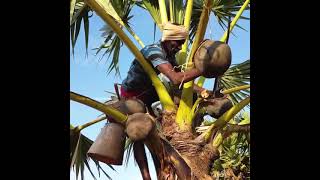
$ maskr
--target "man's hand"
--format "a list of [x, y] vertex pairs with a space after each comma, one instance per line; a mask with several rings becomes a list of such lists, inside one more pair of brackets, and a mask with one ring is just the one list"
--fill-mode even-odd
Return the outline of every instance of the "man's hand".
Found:
[[222, 89], [221, 87], [216, 90], [217, 91], [212, 91], [205, 89], [201, 91], [200, 96], [205, 99], [210, 98], [219, 98], [224, 96], [225, 95], [221, 93], [221, 89]]
[[206, 89], [202, 91], [201, 90], [200, 96], [205, 99], [213, 97], [214, 94], [213, 91], [211, 91]]
[[198, 69], [194, 68], [185, 72], [178, 72], [174, 71], [174, 69], [172, 65], [168, 63], [164, 63], [157, 66], [157, 69], [162, 73], [169, 78], [172, 84], [176, 85], [180, 85], [182, 82], [185, 83], [198, 77], [202, 74], [200, 72]]

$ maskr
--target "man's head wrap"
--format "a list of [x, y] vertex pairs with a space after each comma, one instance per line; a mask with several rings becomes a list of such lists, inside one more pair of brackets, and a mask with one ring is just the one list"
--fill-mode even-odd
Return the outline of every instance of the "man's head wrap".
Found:
[[187, 30], [186, 29], [183, 25], [175, 25], [169, 22], [168, 22], [163, 25], [163, 32], [161, 41], [172, 40], [185, 40], [187, 38], [188, 34]]

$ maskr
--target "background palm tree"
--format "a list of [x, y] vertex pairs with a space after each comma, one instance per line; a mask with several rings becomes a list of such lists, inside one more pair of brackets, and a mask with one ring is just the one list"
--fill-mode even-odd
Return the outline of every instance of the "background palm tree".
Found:
[[[103, 52], [112, 58], [108, 69], [108, 73], [115, 69], [115, 73], [119, 73], [119, 56], [122, 45], [124, 44], [128, 45], [125, 35], [121, 35], [125, 29], [143, 48], [144, 44], [134, 32], [130, 26], [130, 19], [134, 16], [130, 14], [133, 7], [136, 6], [147, 12], [152, 16], [155, 25], [152, 30], [156, 32], [156, 26], [160, 27], [165, 12], [167, 13], [170, 21], [174, 22], [183, 23], [184, 17], [189, 16], [185, 13], [187, 3], [180, 1], [161, 1], [166, 5], [166, 9], [162, 12], [158, 1], [145, 1], [115, 0], [111, 1], [105, 0], [95, 0], [85, 1], [71, 0], [70, 19], [70, 26], [72, 49], [73, 50], [78, 37], [82, 22], [84, 26], [86, 51], [88, 47], [90, 23], [90, 18], [94, 13], [91, 11], [96, 11], [98, 15], [103, 16], [103, 20], [108, 20], [108, 23], [102, 29], [105, 40], [103, 44], [97, 48], [97, 54]], [[191, 52], [193, 42], [199, 38], [195, 36], [197, 31], [205, 31], [206, 26], [199, 29], [199, 23], [201, 18], [201, 14], [204, 10], [203, 7], [208, 8], [214, 14], [222, 28], [228, 28], [228, 25], [232, 19], [242, 6], [248, 9], [247, 5], [243, 6], [246, 1], [208, 1], [194, 0], [192, 6], [189, 41], [190, 43], [187, 53]], [[249, 90], [243, 88], [241, 91], [229, 92], [231, 98], [235, 105], [232, 109], [223, 116], [215, 121], [205, 130], [194, 135], [199, 137], [210, 134], [211, 140], [205, 139], [208, 144], [213, 144], [214, 148], [218, 149], [221, 155], [230, 150], [220, 147], [229, 147], [227, 142], [230, 137], [219, 136], [219, 134], [224, 135], [229, 127], [228, 122], [232, 121], [233, 116], [249, 103]], [[70, 127], [71, 149], [70, 159], [71, 161], [71, 166], [75, 167], [77, 176], [80, 171], [81, 175], [85, 166], [91, 171], [87, 161], [88, 157], [84, 154], [93, 142], [79, 132], [83, 129], [77, 127]], [[222, 77], [218, 79], [224, 90], [249, 84], [250, 78], [250, 61], [249, 60], [240, 64], [232, 66]], [[72, 100], [88, 105], [87, 101], [81, 100], [76, 94], [72, 93]], [[181, 178], [180, 167], [175, 165], [172, 173], [177, 175]], [[178, 141], [170, 141], [170, 148], [181, 150], [180, 145], [173, 144]], [[161, 103], [168, 105], [163, 107], [170, 107], [170, 99], [163, 98]], [[111, 110], [106, 107], [98, 109], [109, 115]], [[216, 165], [219, 161], [214, 161], [207, 164], [208, 168], [213, 165], [213, 172]], [[182, 167], [185, 168], [189, 168], [193, 171], [197, 170], [191, 161], [190, 167]], [[129, 49], [138, 57], [140, 52], [135, 51], [135, 47]], [[204, 174], [201, 168], [196, 175], [198, 178]], [[148, 147], [157, 155], [164, 152], [158, 152], [152, 147]], [[223, 164], [227, 161], [233, 161], [226, 158], [220, 158], [220, 162], [223, 160]], [[129, 153], [132, 146], [129, 140], [127, 146]], [[95, 160], [99, 172], [102, 167]], [[159, 143], [166, 147], [164, 142], [160, 141]], [[179, 151], [180, 153], [185, 154], [190, 152]], [[156, 85], [156, 88], [163, 92], [160, 87]], [[119, 118], [119, 123], [126, 120]], [[118, 111], [118, 117], [122, 117], [121, 113]], [[141, 63], [146, 60], [140, 58]], [[161, 133], [166, 133], [166, 128]], [[234, 124], [242, 123], [238, 121]], [[187, 177], [192, 175], [186, 174]], [[187, 158], [189, 161], [193, 159]], [[162, 97], [160, 95], [160, 102]], [[239, 144], [241, 142], [235, 141]]]

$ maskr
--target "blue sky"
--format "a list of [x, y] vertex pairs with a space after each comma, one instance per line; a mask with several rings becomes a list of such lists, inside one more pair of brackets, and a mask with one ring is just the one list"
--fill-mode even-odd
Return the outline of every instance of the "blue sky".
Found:
[[[105, 91], [114, 92], [113, 83], [120, 83], [125, 76], [134, 57], [130, 51], [124, 45], [121, 50], [120, 59], [119, 57], [121, 78], [115, 77], [113, 71], [107, 76], [107, 69], [110, 62], [106, 60], [107, 56], [99, 62], [100, 56], [95, 56], [95, 50], [91, 49], [98, 47], [104, 41], [99, 30], [105, 23], [97, 16], [93, 16], [90, 20], [90, 30], [88, 56], [86, 58], [85, 51], [84, 34], [82, 29], [80, 32], [75, 50], [74, 57], [70, 54], [70, 91], [78, 93], [99, 101], [106, 101], [111, 95]], [[247, 20], [239, 20], [239, 24], [247, 30], [247, 31], [235, 27], [233, 32], [236, 36], [231, 35], [229, 39], [229, 44], [232, 51], [232, 64], [236, 64], [248, 59], [250, 59], [250, 22]], [[145, 45], [153, 42], [153, 22], [150, 15], [138, 8], [133, 8], [132, 13], [134, 16], [131, 21], [133, 30], [141, 39]], [[70, 122], [73, 126], [80, 125], [97, 118], [101, 113], [91, 108], [72, 101], [70, 101]], [[106, 166], [102, 165], [107, 173], [115, 180], [140, 180], [141, 176], [138, 167], [134, 165], [134, 161], [131, 157], [128, 167], [120, 166], [114, 166], [117, 171], [117, 173]], [[215, 17], [211, 15], [207, 30], [205, 37], [214, 40], [219, 40], [224, 32], [216, 22]], [[105, 122], [100, 122], [83, 130], [82, 133], [91, 139], [94, 140], [99, 133]], [[203, 87], [212, 89], [213, 85], [213, 80], [207, 79]], [[149, 166], [152, 176], [152, 180], [156, 177], [153, 165], [151, 167], [149, 162]], [[85, 180], [93, 179], [88, 171], [85, 169]], [[71, 180], [75, 180], [75, 173], [71, 170], [70, 177]], [[156, 37], [156, 41], [162, 36], [157, 29]], [[249, 12], [245, 10], [244, 15], [247, 17], [251, 16]], [[132, 37], [133, 42], [140, 48], [139, 44], [135, 42]], [[101, 179], [106, 179], [104, 175], [101, 175]], [[93, 172], [96, 172], [93, 164]]]

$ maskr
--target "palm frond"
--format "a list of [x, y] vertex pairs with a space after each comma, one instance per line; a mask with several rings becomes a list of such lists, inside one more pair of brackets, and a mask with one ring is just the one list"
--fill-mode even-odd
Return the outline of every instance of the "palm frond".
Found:
[[130, 157], [132, 154], [133, 150], [133, 146], [134, 142], [129, 138], [126, 139], [125, 148], [124, 148], [126, 152], [125, 161], [125, 163], [124, 163], [127, 168], [129, 161]]
[[[219, 83], [221, 84], [223, 88], [228, 89], [239, 86], [250, 84], [250, 60], [247, 60], [239, 64], [231, 66], [224, 74], [220, 79]], [[238, 103], [245, 98], [249, 96], [250, 91], [246, 89], [247, 90], [243, 90], [230, 94], [230, 97], [234, 104]]]
[[243, 116], [239, 119], [239, 121], [238, 125], [243, 125], [250, 124], [250, 117], [248, 112], [245, 112], [241, 115]]
[[167, 2], [166, 4], [172, 7], [168, 7], [170, 8], [169, 9], [171, 8], [172, 10], [172, 14], [170, 10], [168, 13], [168, 14], [171, 18], [172, 16], [172, 22], [180, 24], [183, 24], [184, 18], [184, 7], [183, 0], [169, 0], [168, 4]]
[[76, 2], [76, 0], [70, 0], [70, 25], [73, 17], [74, 11], [74, 10]]
[[[72, 14], [72, 18], [70, 20], [71, 43], [72, 45], [72, 54], [74, 54], [74, 50], [81, 27], [82, 21], [84, 25], [84, 30], [86, 51], [86, 55], [88, 55], [89, 30], [90, 29], [89, 22], [90, 17], [89, 12], [92, 10], [85, 3], [83, 0], [71, 0], [70, 5], [75, 8], [70, 9], [70, 14]], [[108, 74], [115, 69], [116, 75], [120, 75], [118, 63], [119, 59], [120, 49], [122, 45], [120, 38], [117, 37], [115, 33], [104, 27], [102, 35], [106, 38], [105, 42], [98, 48], [94, 48], [98, 51], [95, 53], [98, 54], [102, 49], [106, 49], [104, 53], [101, 58], [103, 58], [105, 54], [109, 54], [109, 57], [112, 56], [112, 60], [108, 68]], [[130, 27], [128, 21], [133, 17], [129, 15], [132, 8], [133, 2], [129, 0], [115, 0], [111, 1], [109, 0], [104, 0], [105, 6], [108, 13], [111, 16], [118, 22], [121, 27], [125, 26], [129, 31], [133, 32]]]
[[[234, 17], [236, 16], [236, 12], [239, 11], [239, 10], [245, 1], [246, 0], [212, 0], [212, 6], [211, 10], [216, 18], [218, 23], [222, 29], [228, 28], [227, 27], [229, 17]], [[193, 7], [193, 11], [190, 28], [190, 33], [189, 35], [191, 43], [195, 35], [196, 29], [197, 29], [201, 13], [204, 1], [205, 0], [194, 0]], [[249, 18], [243, 16], [239, 17], [242, 19], [246, 19], [248, 20]], [[234, 26], [236, 26], [244, 30], [246, 30], [237, 24]], [[231, 34], [233, 34], [232, 31]]]
[[[100, 53], [101, 50], [105, 50], [100, 59], [101, 60], [107, 53], [108, 55], [107, 61], [111, 56], [112, 58], [107, 70], [107, 74], [110, 74], [114, 69], [116, 75], [120, 76], [119, 63], [119, 57], [121, 48], [123, 44], [121, 40], [113, 30], [106, 24], [99, 30], [102, 31], [102, 37], [106, 39], [105, 40], [103, 44], [98, 48], [94, 48], [98, 51], [96, 51], [96, 55]], [[129, 26], [129, 21], [132, 17], [130, 14], [133, 4], [130, 0], [113, 0], [115, 1], [110, 1], [111, 5], [109, 5], [110, 12], [112, 8], [113, 15], [111, 16], [117, 18], [114, 18], [119, 24], [123, 29], [124, 25], [127, 29], [132, 31], [130, 25]]]
[[81, 29], [81, 24], [83, 20], [84, 23], [84, 32], [85, 37], [86, 55], [87, 53], [89, 38], [89, 13], [91, 10], [84, 2], [83, 0], [71, 0], [70, 19], [70, 28], [71, 38], [72, 50], [72, 54], [74, 54], [74, 50], [78, 37], [79, 33]]
[[[250, 146], [249, 139], [247, 138], [249, 133], [234, 133], [225, 139], [224, 138], [220, 151], [220, 155], [219, 159], [214, 162], [211, 167], [211, 175], [215, 176], [218, 179], [223, 178], [221, 179], [227, 178], [223, 172], [224, 171], [229, 168], [237, 172], [241, 172], [245, 177], [249, 177], [250, 175]], [[246, 117], [245, 113], [241, 115], [242, 122], [243, 121], [245, 121]]]
[[[108, 179], [112, 179], [111, 178], [103, 169], [100, 165], [99, 162], [87, 156], [87, 153], [89, 149], [93, 143], [94, 142], [79, 132], [74, 128], [70, 124], [70, 162], [71, 160], [70, 168], [73, 167], [73, 170], [77, 171], [76, 172], [76, 176], [77, 180], [80, 172], [80, 174], [81, 180], [85, 179], [84, 178], [84, 168], [86, 167], [89, 171], [94, 179], [97, 179], [94, 175], [88, 162], [89, 162], [90, 158], [95, 164], [100, 178], [100, 170], [103, 172]], [[115, 170], [111, 165], [107, 165], [113, 170]]]
[[137, 2], [136, 5], [137, 5], [148, 12], [151, 16], [156, 24], [157, 24], [159, 28], [161, 24], [161, 19], [159, 7], [158, 0], [142, 0], [142, 2]]

